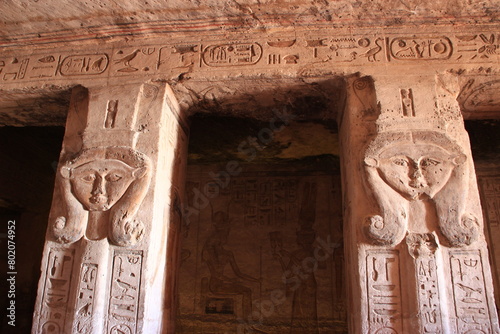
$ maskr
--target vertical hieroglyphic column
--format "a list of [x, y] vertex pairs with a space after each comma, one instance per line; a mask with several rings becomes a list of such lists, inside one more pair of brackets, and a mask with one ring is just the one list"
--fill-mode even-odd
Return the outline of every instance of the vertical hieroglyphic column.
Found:
[[437, 246], [434, 235], [430, 233], [421, 234], [419, 233], [409, 233], [406, 238], [406, 242], [408, 246], [409, 253], [414, 258], [414, 267], [416, 279], [416, 289], [415, 294], [417, 298], [419, 313], [419, 329], [421, 333], [440, 333], [442, 326], [440, 304], [439, 286], [437, 274], [437, 267], [435, 253]]
[[401, 302], [400, 265], [398, 250], [368, 250], [366, 258], [368, 307], [370, 316], [369, 321], [369, 333], [402, 333], [401, 307]]
[[177, 247], [170, 247], [167, 257], [167, 241], [175, 240], [180, 219], [175, 212], [180, 205], [187, 147], [187, 127], [170, 89], [165, 84], [141, 84], [91, 88], [76, 87], [73, 91], [57, 176], [44, 253], [32, 333], [160, 333], [163, 319], [170, 319], [163, 315], [164, 304], [173, 298], [173, 287], [165, 287], [167, 266], [176, 269]]
[[396, 334], [402, 333], [498, 333], [498, 319], [494, 305], [493, 288], [483, 228], [482, 216], [470, 147], [458, 105], [449, 89], [443, 89], [435, 77], [408, 76], [395, 78], [377, 77], [377, 90], [372, 78], [355, 76], [347, 80], [346, 110], [339, 116], [343, 184], [347, 273], [350, 284], [349, 291], [351, 332], [356, 333]]
[[457, 333], [491, 333], [494, 325], [491, 320], [490, 308], [488, 302], [492, 303], [492, 299], [488, 300], [488, 290], [484, 276], [483, 259], [479, 250], [452, 250], [450, 253], [450, 264], [452, 277], [452, 285], [457, 329]]

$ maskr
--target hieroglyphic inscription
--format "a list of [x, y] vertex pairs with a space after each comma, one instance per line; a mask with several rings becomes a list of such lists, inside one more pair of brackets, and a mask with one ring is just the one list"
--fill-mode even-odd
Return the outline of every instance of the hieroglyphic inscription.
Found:
[[398, 251], [384, 250], [369, 250], [366, 258], [367, 274], [367, 282], [369, 322], [369, 333], [387, 333], [393, 334], [402, 333], [401, 304], [401, 295], [399, 266], [399, 255]]
[[409, 251], [414, 260], [417, 280], [417, 294], [419, 309], [420, 333], [431, 333], [438, 334], [442, 333], [441, 313], [440, 308], [440, 300], [436, 267], [435, 253], [437, 246], [434, 235], [429, 233], [423, 234], [413, 233], [409, 233], [406, 238]]
[[105, 123], [105, 128], [110, 129], [115, 127], [115, 121], [118, 109], [118, 100], [109, 100], [107, 104], [106, 116]]
[[139, 304], [143, 255], [142, 251], [115, 251], [113, 258], [112, 276], [110, 292], [110, 296], [108, 316], [107, 332], [111, 334], [116, 333], [137, 333]]
[[221, 67], [261, 67], [265, 68], [290, 67], [296, 64], [320, 67], [327, 62], [348, 65], [357, 65], [361, 66], [383, 62], [388, 63], [419, 61], [437, 61], [455, 63], [482, 62], [491, 63], [498, 59], [500, 52], [500, 38], [498, 34], [489, 32], [480, 32], [468, 34], [428, 34], [409, 37], [392, 34], [378, 34], [370, 33], [338, 35], [335, 31], [308, 32], [301, 36], [284, 36], [271, 41], [263, 36], [241, 40], [223, 40], [204, 45], [197, 39], [175, 42], [170, 45], [161, 44], [137, 45], [121, 50], [106, 49], [98, 53], [90, 54], [86, 51], [79, 53], [69, 50], [65, 52], [25, 56], [19, 55], [0, 58], [0, 81], [33, 81], [63, 76], [96, 77], [107, 72], [117, 76], [136, 75], [140, 72], [144, 74], [157, 74], [182, 69], [190, 72], [216, 70]]
[[390, 40], [390, 54], [394, 59], [403, 60], [440, 60], [449, 59], [453, 51], [452, 43], [450, 39], [444, 36], [442, 37], [424, 37], [412, 38], [400, 37]]
[[95, 295], [96, 279], [98, 272], [98, 266], [95, 264], [87, 263], [83, 263], [81, 268], [80, 277], [76, 303], [76, 313], [74, 325], [75, 333], [90, 333], [92, 330], [92, 318], [95, 300]]
[[402, 113], [404, 117], [415, 117], [415, 110], [414, 106], [413, 93], [411, 88], [409, 89], [400, 89], [402, 108]]
[[456, 41], [457, 48], [457, 52], [458, 56], [456, 58], [457, 60], [462, 59], [468, 60], [481, 59], [490, 59], [499, 54], [500, 48], [499, 34], [481, 33], [482, 34], [458, 35], [456, 36], [457, 42]]
[[257, 179], [249, 178], [240, 178], [231, 182], [231, 196], [235, 203], [240, 203], [244, 204], [245, 218], [245, 226], [254, 226], [265, 225], [270, 226], [283, 225], [298, 216], [297, 191], [298, 181], [293, 178], [271, 178], [267, 179], [261, 178]]
[[163, 70], [163, 68], [168, 69], [170, 64], [174, 68], [191, 67], [199, 63], [199, 45], [195, 44], [181, 44], [179, 45], [169, 46], [165, 46], [160, 48], [158, 54], [158, 59], [156, 67], [157, 70]]
[[487, 299], [483, 271], [482, 258], [479, 251], [468, 250], [470, 251], [450, 251], [450, 262], [452, 277], [453, 293], [457, 323], [457, 333], [491, 333], [492, 327]]
[[357, 38], [352, 36], [346, 37], [339, 37], [341, 36], [333, 38], [312, 38], [306, 40], [306, 48], [310, 48], [312, 51], [312, 58], [324, 61], [347, 62], [352, 62], [359, 59], [365, 59], [369, 62], [378, 62], [384, 59], [382, 55], [384, 48], [384, 39], [379, 37], [370, 38], [366, 37]]
[[149, 46], [141, 47], [139, 46], [133, 49], [125, 49], [117, 51], [114, 55], [111, 62], [110, 71], [119, 74], [129, 74], [137, 72], [137, 71], [148, 72], [155, 68], [156, 54], [156, 46]]
[[63, 59], [60, 66], [60, 71], [61, 75], [65, 76], [74, 75], [94, 75], [103, 73], [107, 69], [109, 62], [109, 58], [107, 54], [96, 54], [94, 55], [79, 55], [69, 56]]
[[29, 70], [29, 78], [49, 78], [55, 76], [59, 67], [61, 59], [60, 55], [56, 61], [55, 55], [47, 55], [45, 56], [37, 57], [33, 59], [33, 63]]
[[71, 276], [74, 259], [74, 250], [65, 248], [52, 248], [49, 252], [43, 290], [43, 295], [39, 313], [40, 315], [38, 328], [41, 333], [63, 333], [69, 292], [71, 281]]
[[0, 72], [2, 81], [10, 81], [23, 79], [26, 77], [26, 73], [30, 59], [31, 58], [25, 58], [20, 60], [17, 58], [10, 59], [12, 60], [1, 61], [2, 69]]
[[209, 66], [226, 66], [249, 65], [256, 64], [260, 59], [262, 55], [262, 48], [260, 44], [256, 43], [237, 43], [231, 44], [214, 45], [208, 46], [203, 50], [202, 57], [204, 63]]

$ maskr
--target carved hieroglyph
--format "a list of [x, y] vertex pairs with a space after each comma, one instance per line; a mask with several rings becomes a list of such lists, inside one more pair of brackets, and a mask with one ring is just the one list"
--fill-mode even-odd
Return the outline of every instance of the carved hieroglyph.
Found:
[[62, 248], [52, 248], [49, 252], [47, 265], [45, 275], [45, 279], [43, 282], [43, 295], [42, 293], [39, 314], [39, 327], [34, 330], [44, 333], [61, 333], [63, 332], [66, 319], [68, 303], [72, 279], [73, 264], [75, 259], [75, 253], [74, 249]]
[[435, 253], [438, 247], [434, 235], [430, 233], [409, 233], [406, 237], [406, 241], [410, 255], [414, 258], [414, 266], [416, 273], [416, 281], [417, 297], [420, 315], [419, 319], [420, 333], [441, 333], [442, 323], [442, 319], [440, 305], [440, 298], [438, 282], [438, 277]]
[[379, 208], [379, 212], [366, 217], [365, 228], [366, 235], [376, 244], [387, 245], [394, 245], [400, 243], [406, 234], [409, 215], [408, 202], [416, 200], [430, 200], [435, 205], [438, 218], [439, 227], [446, 239], [452, 246], [460, 246], [469, 245], [478, 239], [480, 231], [476, 213], [468, 211], [467, 204], [468, 182], [468, 169], [467, 158], [462, 149], [444, 134], [434, 131], [415, 131], [406, 133], [390, 132], [379, 134], [368, 146], [364, 160], [368, 184], [376, 199]]
[[400, 265], [399, 252], [388, 250], [372, 250], [367, 253], [366, 261], [367, 273], [368, 307], [369, 311], [369, 333], [382, 333], [393, 334], [402, 333], [402, 319], [401, 308], [402, 302], [401, 298]]
[[[468, 251], [452, 250], [449, 257], [453, 289], [454, 309], [457, 328], [459, 333], [474, 333], [479, 334], [498, 333], [498, 328], [494, 328], [495, 324], [490, 320], [495, 319], [495, 315], [490, 314], [491, 308], [488, 304], [488, 291], [485, 280], [484, 273], [483, 257], [479, 251]], [[489, 299], [490, 303], [493, 300]]]
[[62, 243], [69, 243], [77, 241], [84, 235], [89, 215], [108, 213], [108, 237], [112, 243], [122, 246], [133, 245], [142, 238], [144, 227], [143, 223], [134, 218], [146, 193], [150, 182], [151, 175], [149, 158], [137, 151], [127, 147], [108, 147], [106, 148], [95, 148], [83, 150], [76, 158], [67, 161], [61, 169], [61, 173], [63, 177], [62, 186], [66, 215], [57, 217], [52, 228], [56, 240]]
[[215, 175], [213, 166], [193, 166], [187, 184], [188, 203], [191, 208], [199, 208], [199, 212], [190, 216], [190, 223], [186, 228], [182, 248], [182, 264], [179, 274], [179, 294], [178, 333], [221, 332], [236, 333], [343, 333], [347, 331], [344, 270], [340, 209], [340, 190], [338, 177], [321, 170], [303, 171], [292, 165], [277, 173], [271, 166], [242, 165], [242, 175], [233, 176], [226, 184], [213, 179], [208, 175]]

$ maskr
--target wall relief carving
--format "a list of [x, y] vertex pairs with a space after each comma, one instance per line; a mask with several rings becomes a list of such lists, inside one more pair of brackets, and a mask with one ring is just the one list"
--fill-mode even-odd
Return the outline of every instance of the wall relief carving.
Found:
[[[252, 314], [252, 289], [239, 280], [254, 282], [258, 282], [258, 279], [242, 272], [239, 267], [233, 252], [226, 247], [231, 226], [229, 217], [226, 212], [219, 211], [212, 214], [212, 221], [214, 228], [213, 232], [206, 241], [202, 250], [202, 258], [209, 268], [210, 276], [208, 279], [208, 288], [212, 294], [220, 296], [232, 296], [237, 295], [242, 296], [242, 304], [243, 316], [246, 320]], [[205, 277], [202, 281], [202, 290], [207, 290], [203, 288], [207, 285], [207, 280]], [[210, 313], [211, 306], [209, 302], [206, 305], [206, 312]], [[232, 275], [228, 273], [232, 271]], [[225, 269], [230, 267], [230, 270]]]
[[[177, 333], [251, 333], [347, 333], [346, 304], [341, 219], [340, 181], [337, 176], [330, 175], [331, 171], [304, 171], [295, 165], [277, 170], [270, 166], [243, 166], [242, 175], [234, 176], [223, 189], [213, 190], [218, 185], [211, 176], [218, 166], [191, 167], [188, 172], [186, 192], [188, 205], [195, 207], [201, 203], [199, 212], [192, 215], [182, 243], [182, 265], [179, 271], [179, 302], [176, 329]], [[201, 201], [204, 195], [207, 201]]]
[[52, 226], [52, 232], [57, 241], [61, 243], [71, 243], [77, 241], [84, 235], [89, 219], [99, 219], [99, 224], [106, 223], [108, 232], [107, 236], [112, 243], [121, 246], [133, 245], [141, 239], [144, 232], [144, 224], [134, 218], [148, 189], [151, 177], [151, 165], [148, 157], [133, 149], [125, 147], [97, 147], [83, 150], [74, 158], [68, 160], [62, 167], [60, 171], [62, 178], [61, 182], [65, 214], [56, 218]]
[[377, 202], [378, 212], [366, 217], [364, 229], [366, 234], [373, 243], [383, 245], [394, 245], [400, 243], [406, 234], [409, 215], [409, 202], [419, 200], [430, 201], [435, 206], [440, 230], [452, 247], [469, 245], [477, 239], [480, 230], [478, 220], [473, 212], [468, 212], [466, 207], [468, 190], [468, 165], [467, 158], [460, 146], [443, 134], [435, 131], [415, 131], [410, 133], [390, 132], [379, 134], [367, 147], [364, 160], [367, 182]]

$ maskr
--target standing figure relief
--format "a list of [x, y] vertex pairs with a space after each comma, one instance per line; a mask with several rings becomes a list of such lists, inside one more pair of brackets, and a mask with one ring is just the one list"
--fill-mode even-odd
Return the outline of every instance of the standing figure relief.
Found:
[[408, 222], [409, 202], [417, 200], [428, 200], [435, 206], [440, 230], [451, 246], [457, 247], [471, 244], [477, 239], [480, 231], [478, 220], [472, 213], [467, 211], [469, 170], [466, 156], [460, 146], [441, 133], [432, 131], [416, 131], [409, 133], [381, 133], [367, 146], [364, 161], [367, 183], [377, 202], [379, 213], [370, 215], [365, 220], [365, 233], [374, 243], [384, 245], [394, 245], [400, 243], [406, 234]]
[[[300, 227], [296, 233], [296, 241], [298, 248], [290, 252], [284, 249], [282, 243], [282, 236], [278, 231], [269, 233], [274, 257], [279, 260], [283, 273], [284, 280], [287, 285], [287, 291], [293, 292], [292, 307], [292, 313], [290, 333], [313, 334], [319, 333], [318, 321], [317, 302], [318, 285], [314, 271], [318, 265], [314, 256], [315, 250], [316, 233], [313, 228], [316, 218], [316, 209], [317, 187], [316, 183], [312, 183], [306, 182], [303, 187], [303, 193], [299, 217], [299, 223]], [[304, 264], [313, 262], [313, 268], [304, 269]]]
[[64, 214], [56, 218], [52, 226], [52, 232], [57, 241], [61, 243], [73, 243], [83, 237], [90, 219], [96, 219], [99, 224], [107, 224], [107, 236], [112, 243], [121, 246], [133, 245], [141, 239], [144, 232], [144, 224], [134, 218], [137, 213], [149, 187], [151, 176], [151, 164], [148, 157], [133, 149], [125, 147], [99, 147], [82, 150], [76, 157], [67, 161], [60, 170], [62, 177], [63, 210]]
[[212, 293], [222, 295], [238, 295], [242, 296], [242, 311], [244, 319], [250, 319], [252, 312], [252, 289], [241, 281], [254, 282], [260, 282], [260, 280], [242, 272], [239, 267], [233, 252], [227, 248], [228, 239], [231, 228], [231, 224], [228, 214], [222, 211], [217, 211], [212, 216], [212, 221], [214, 228], [211, 234], [206, 240], [202, 250], [202, 259], [207, 265], [210, 273], [209, 284], [209, 288]]

